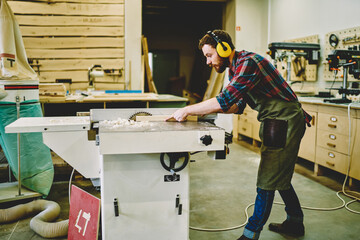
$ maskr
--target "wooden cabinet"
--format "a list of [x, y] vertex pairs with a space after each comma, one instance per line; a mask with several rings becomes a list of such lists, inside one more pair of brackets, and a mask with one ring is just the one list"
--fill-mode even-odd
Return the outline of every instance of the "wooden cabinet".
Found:
[[336, 151], [344, 154], [348, 154], [349, 140], [349, 138], [347, 134], [334, 133], [334, 132], [330, 130], [330, 131], [319, 129], [317, 135], [317, 146], [334, 151]]
[[302, 158], [306, 159], [310, 161], [315, 162], [315, 161], [316, 139], [318, 118], [317, 115], [317, 106], [309, 104], [302, 104], [303, 109], [309, 114], [312, 116], [311, 127], [306, 127], [306, 130], [300, 145], [299, 151], [298, 155]]
[[316, 147], [316, 163], [328, 168], [344, 174], [346, 174], [347, 170], [348, 155], [340, 153], [336, 151], [334, 151], [320, 147]]
[[354, 143], [352, 146], [351, 164], [349, 176], [354, 178], [360, 180], [360, 110], [357, 110], [358, 114], [358, 119], [356, 119], [355, 124], [351, 127], [356, 128], [354, 132], [355, 134]]
[[[312, 116], [311, 127], [307, 127], [305, 134], [301, 142], [299, 150], [299, 157], [314, 162], [314, 170], [316, 174], [320, 173], [320, 166], [328, 168], [346, 175], [350, 164], [350, 168], [349, 177], [360, 180], [360, 109], [359, 105], [353, 106], [349, 113], [346, 106], [341, 105], [305, 102], [302, 102], [303, 109]], [[251, 138], [260, 141], [259, 134], [260, 123], [257, 120], [257, 112], [247, 107], [242, 115], [235, 115], [234, 120], [234, 132]]]
[[[257, 111], [254, 110], [248, 107], [247, 106], [244, 110], [243, 114], [239, 115], [235, 115], [235, 120], [237, 117], [236, 124], [236, 128], [233, 129], [237, 132], [237, 133], [256, 140], [257, 141], [261, 141], [259, 135], [260, 123], [257, 119]], [[233, 134], [236, 136], [238, 135]]]
[[[318, 122], [316, 144], [316, 164], [329, 168], [341, 173], [346, 174], [352, 154], [351, 149], [355, 138], [355, 128], [356, 124], [355, 117], [356, 115], [353, 109], [349, 119], [347, 108], [339, 107], [319, 106], [318, 113]], [[350, 133], [349, 129], [350, 123], [352, 128]], [[351, 145], [349, 149], [349, 144]]]

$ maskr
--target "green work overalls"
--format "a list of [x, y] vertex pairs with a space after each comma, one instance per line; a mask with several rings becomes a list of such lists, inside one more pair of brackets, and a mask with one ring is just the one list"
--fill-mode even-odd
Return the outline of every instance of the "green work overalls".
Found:
[[304, 113], [299, 102], [289, 102], [279, 98], [270, 98], [256, 94], [247, 93], [251, 103], [250, 105], [254, 110], [258, 111], [258, 119], [261, 123], [259, 135], [261, 140], [263, 141], [264, 131], [264, 119], [270, 119], [285, 120], [287, 123], [286, 138], [286, 142], [284, 147], [270, 147], [263, 144], [261, 146], [261, 158], [258, 171], [257, 186], [258, 187], [264, 190], [286, 190], [290, 188], [291, 179], [293, 174], [296, 161], [301, 140], [305, 132], [305, 124]]

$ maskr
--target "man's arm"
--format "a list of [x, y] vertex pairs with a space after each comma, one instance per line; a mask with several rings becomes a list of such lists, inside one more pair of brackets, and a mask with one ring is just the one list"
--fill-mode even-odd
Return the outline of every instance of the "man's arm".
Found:
[[[220, 105], [217, 100], [216, 98], [212, 98], [205, 101], [192, 105], [190, 105], [176, 111], [169, 119], [172, 118], [180, 122], [185, 121], [187, 116], [190, 115], [205, 115], [213, 113], [222, 112], [223, 112]], [[226, 113], [234, 113], [238, 111], [238, 107], [235, 103]]]

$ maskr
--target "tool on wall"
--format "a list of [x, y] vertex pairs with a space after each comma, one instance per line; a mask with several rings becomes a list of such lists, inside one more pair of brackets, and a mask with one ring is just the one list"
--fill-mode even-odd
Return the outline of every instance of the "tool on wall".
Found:
[[[277, 65], [277, 61], [285, 61], [286, 59], [287, 65], [287, 75], [286, 79], [290, 84], [291, 80], [291, 64], [293, 60], [294, 64], [294, 68], [296, 76], [300, 76], [305, 75], [305, 61], [300, 58], [307, 59], [309, 64], [317, 64], [319, 60], [320, 44], [310, 43], [303, 43], [281, 42], [273, 42], [268, 45], [269, 51], [268, 53], [274, 61], [275, 68]], [[303, 77], [303, 80], [306, 80], [306, 78]]]
[[89, 85], [88, 89], [90, 90], [94, 90], [94, 86], [95, 78], [98, 77], [103, 77], [104, 75], [104, 70], [101, 65], [93, 65], [93, 66], [89, 68], [88, 73], [88, 79]]
[[333, 89], [338, 90], [339, 94], [342, 94], [342, 98], [336, 99], [324, 99], [324, 102], [339, 103], [348, 103], [352, 101], [346, 97], [349, 95], [360, 95], [360, 89], [352, 89], [348, 88], [348, 74], [352, 74], [355, 79], [360, 79], [360, 51], [354, 50], [333, 50], [328, 56], [326, 60], [328, 60], [329, 66], [329, 70], [335, 72], [339, 71], [340, 66], [343, 68], [343, 85], [339, 88], [330, 88]]
[[330, 45], [334, 48], [339, 44], [339, 39], [337, 35], [333, 34], [332, 33], [329, 37], [329, 41]]

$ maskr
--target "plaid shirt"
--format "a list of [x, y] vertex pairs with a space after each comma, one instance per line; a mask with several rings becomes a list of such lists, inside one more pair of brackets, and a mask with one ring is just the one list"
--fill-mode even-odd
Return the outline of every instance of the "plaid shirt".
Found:
[[[252, 91], [257, 94], [272, 98], [276, 97], [290, 102], [298, 100], [296, 95], [278, 71], [266, 58], [254, 53], [245, 51], [236, 52], [232, 63], [229, 70], [229, 76], [230, 82], [217, 97], [216, 97], [223, 111], [226, 112], [233, 104], [237, 104], [239, 108], [239, 113], [242, 113], [246, 105], [246, 94], [248, 91]], [[308, 127], [312, 118], [309, 114], [304, 111], [304, 117]]]

